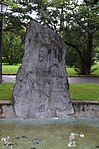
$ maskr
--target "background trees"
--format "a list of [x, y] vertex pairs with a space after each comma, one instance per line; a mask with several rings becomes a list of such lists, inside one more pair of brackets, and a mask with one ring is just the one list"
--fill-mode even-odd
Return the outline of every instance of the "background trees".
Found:
[[9, 64], [10, 65], [21, 63], [21, 62], [23, 55], [23, 46], [22, 41], [20, 35], [16, 35], [16, 34], [10, 32], [6, 32], [5, 34], [4, 32], [3, 43], [3, 55], [4, 59], [3, 57], [3, 62], [5, 62]]
[[[67, 60], [69, 61], [71, 58], [73, 62], [72, 65], [77, 68], [80, 73], [84, 75], [89, 75], [91, 72], [91, 66], [97, 57], [98, 59], [99, 43], [98, 45], [99, 35], [99, 4], [98, 0], [97, 1], [93, 0], [88, 3], [88, 1], [86, 0], [80, 5], [78, 5], [77, 0], [53, 0], [55, 1], [47, 0], [38, 0], [40, 1], [32, 0], [13, 0], [13, 3], [9, 0], [7, 0], [8, 3], [11, 9], [6, 18], [6, 30], [10, 29], [14, 32], [16, 31], [15, 30], [19, 32], [20, 29], [27, 26], [27, 23], [31, 20], [29, 19], [34, 19], [38, 21], [42, 24], [46, 26], [47, 26], [55, 31], [60, 34], [64, 41], [70, 48], [68, 48], [67, 55]], [[71, 66], [68, 62], [67, 63]]]
[[[92, 65], [94, 61], [95, 52], [95, 47], [99, 46], [98, 45], [95, 40], [97, 36], [98, 37], [99, 37], [98, 31], [99, 29], [99, 17], [98, 12], [97, 10], [99, 6], [97, 5], [93, 5], [95, 6], [91, 5], [93, 4], [87, 5], [84, 3], [78, 7], [77, 4], [74, 10], [73, 8], [72, 13], [70, 11], [70, 15], [66, 17], [69, 17], [69, 23], [71, 27], [66, 26], [68, 27], [64, 28], [69, 31], [66, 32], [70, 31], [69, 34], [64, 34], [65, 38], [64, 36], [65, 43], [69, 45], [76, 50], [77, 53], [79, 57], [76, 62], [75, 66], [79, 69], [81, 74], [86, 75], [90, 74], [91, 72], [91, 65]], [[97, 38], [98, 41], [99, 38]]]

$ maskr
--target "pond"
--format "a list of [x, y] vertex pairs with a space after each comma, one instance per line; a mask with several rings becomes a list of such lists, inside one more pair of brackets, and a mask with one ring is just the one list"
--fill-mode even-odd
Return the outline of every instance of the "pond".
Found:
[[82, 118], [84, 119], [70, 118], [72, 119], [67, 118], [69, 119], [57, 119], [37, 120], [32, 120], [12, 119], [1, 119], [0, 122], [0, 149], [67, 149], [71, 148], [80, 149], [98, 149], [99, 147], [99, 119], [88, 119]]

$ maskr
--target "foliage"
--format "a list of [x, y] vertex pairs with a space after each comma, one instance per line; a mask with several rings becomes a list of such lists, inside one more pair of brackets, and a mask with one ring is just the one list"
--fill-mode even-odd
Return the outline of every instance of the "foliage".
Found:
[[16, 35], [13, 33], [9, 32], [5, 32], [3, 36], [3, 60], [4, 62], [10, 64], [8, 65], [18, 64], [16, 63], [21, 63], [21, 62], [23, 55], [23, 46], [22, 42], [21, 37], [20, 35]]
[[[68, 67], [67, 65], [66, 69], [69, 77], [80, 77], [80, 76], [83, 76], [82, 75], [77, 73], [77, 71], [76, 72], [74, 67]], [[92, 65], [92, 67], [91, 67], [91, 74], [90, 75], [87, 75], [87, 76], [99, 76], [99, 63], [96, 63], [96, 64]], [[85, 76], [86, 76], [86, 75]]]
[[77, 73], [73, 67], [68, 67], [67, 65], [66, 70], [69, 78], [70, 77], [75, 77], [73, 76], [77, 77], [78, 76]]
[[99, 62], [95, 63], [97, 64], [92, 65], [91, 70], [91, 74], [94, 76], [99, 76]]
[[66, 65], [70, 67], [75, 67], [77, 65], [79, 58], [79, 56], [77, 52], [71, 47], [70, 46], [67, 50], [66, 56], [65, 61], [66, 59]]
[[92, 65], [94, 61], [95, 52], [94, 48], [98, 46], [97, 42], [94, 40], [96, 36], [99, 36], [98, 32], [99, 28], [99, 23], [98, 19], [99, 19], [97, 8], [98, 8], [98, 5], [93, 7], [91, 6], [86, 6], [84, 3], [78, 7], [78, 5], [76, 5], [75, 9], [72, 9], [72, 14], [71, 11], [69, 15], [67, 15], [68, 24], [70, 24], [65, 28], [64, 39], [66, 44], [67, 44], [76, 50], [75, 53], [77, 55], [76, 62], [74, 64], [75, 67], [79, 69], [81, 74], [85, 75], [85, 74], [87, 75], [91, 73], [91, 65]]
[[[16, 30], [18, 30], [18, 25], [20, 28], [24, 26], [26, 27], [31, 18], [35, 19], [41, 23], [42, 24], [49, 27], [60, 34], [63, 39], [67, 45], [69, 45], [76, 52], [72, 52], [77, 55], [76, 62], [74, 65], [79, 70], [82, 75], [87, 75], [91, 73], [91, 66], [93, 63], [95, 59], [94, 58], [96, 55], [97, 49], [99, 45], [98, 41], [99, 35], [99, 6], [99, 2], [95, 1], [90, 1], [90, 3], [89, 4], [87, 0], [80, 5], [78, 5], [77, 0], [61, 0], [61, 2], [58, 0], [52, 0], [54, 1], [48, 0], [38, 0], [40, 1], [34, 0], [13, 0], [13, 3], [11, 0], [7, 0], [11, 10], [7, 17], [6, 21], [7, 25], [6, 29], [10, 27], [8, 26], [13, 26], [13, 24], [17, 24], [15, 25]], [[69, 50], [69, 51], [71, 54], [71, 50]]]

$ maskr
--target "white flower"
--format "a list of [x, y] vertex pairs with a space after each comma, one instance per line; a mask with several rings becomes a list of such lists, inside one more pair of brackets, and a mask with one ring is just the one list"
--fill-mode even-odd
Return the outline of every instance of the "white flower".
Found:
[[68, 147], [75, 147], [76, 145], [75, 141], [74, 140], [78, 137], [79, 137], [83, 138], [84, 136], [85, 135], [81, 132], [76, 132], [78, 133], [71, 133], [69, 137], [69, 140]]
[[7, 135], [7, 139], [10, 139], [9, 135], [8, 137]]
[[75, 147], [76, 145], [75, 146], [75, 141], [71, 142], [69, 142], [68, 145], [68, 147]]
[[84, 137], [84, 134], [82, 134], [78, 135], [82, 138]]
[[69, 139], [71, 142], [74, 138], [75, 140], [75, 133], [71, 133]]
[[1, 138], [1, 141], [4, 142], [6, 141], [6, 138]]

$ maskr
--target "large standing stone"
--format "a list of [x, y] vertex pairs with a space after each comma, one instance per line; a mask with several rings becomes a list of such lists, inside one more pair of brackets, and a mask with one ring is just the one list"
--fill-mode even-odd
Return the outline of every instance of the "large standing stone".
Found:
[[19, 69], [17, 76], [16, 84], [14, 88], [13, 94], [14, 98], [14, 107], [16, 115], [21, 118], [40, 118], [61, 117], [67, 117], [67, 115], [73, 113], [73, 108], [70, 99], [68, 84], [67, 76], [65, 68], [65, 58], [66, 46], [63, 42], [61, 38], [54, 32], [46, 27], [42, 26], [38, 23], [34, 21], [31, 21], [28, 28], [25, 43], [25, 51], [23, 59], [22, 65]]

